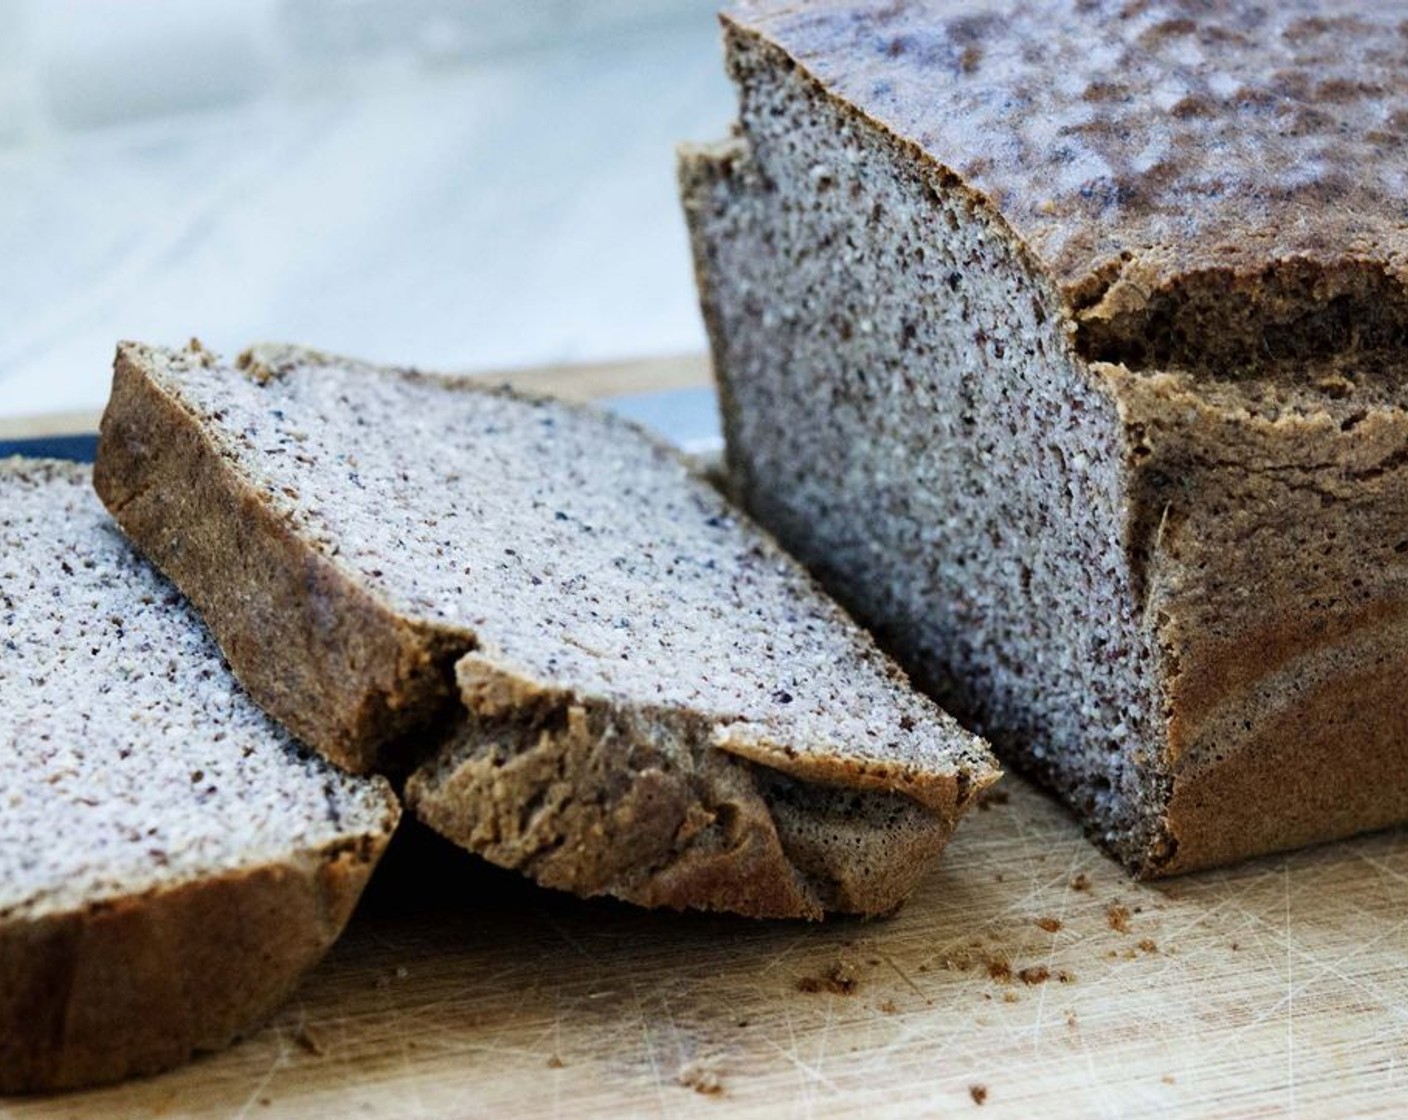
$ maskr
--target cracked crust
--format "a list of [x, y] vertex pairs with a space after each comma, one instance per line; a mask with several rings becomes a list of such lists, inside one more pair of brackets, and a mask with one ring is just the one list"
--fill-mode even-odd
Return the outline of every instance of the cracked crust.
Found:
[[167, 1069], [200, 1052], [219, 1049], [258, 1026], [321, 957], [340, 933], [386, 843], [396, 811], [389, 805], [387, 833], [357, 844], [336, 844], [293, 861], [249, 868], [31, 920], [21, 916], [0, 923], [0, 1093], [51, 1091], [93, 1085]]
[[757, 765], [717, 747], [720, 727], [705, 715], [578, 696], [529, 682], [473, 654], [461, 661], [458, 673], [470, 717], [462, 730], [406, 783], [406, 801], [420, 819], [457, 844], [548, 886], [588, 896], [609, 895], [645, 906], [729, 911], [757, 917], [821, 919], [826, 913], [886, 914], [902, 904], [986, 779], [974, 783], [961, 773], [928, 783], [930, 797], [924, 804], [891, 789], [798, 780], [767, 764]]

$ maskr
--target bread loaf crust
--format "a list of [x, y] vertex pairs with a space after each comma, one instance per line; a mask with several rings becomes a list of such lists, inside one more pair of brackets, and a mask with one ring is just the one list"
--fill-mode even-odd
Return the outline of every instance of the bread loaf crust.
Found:
[[31, 917], [21, 913], [0, 921], [0, 1093], [21, 1093], [73, 1089], [156, 1072], [183, 1062], [198, 1052], [220, 1049], [257, 1026], [281, 1003], [339, 935], [388, 840], [398, 812], [388, 791], [387, 828], [381, 835], [331, 845], [294, 858], [97, 903], [83, 909]]
[[[744, 117], [729, 142], [683, 151], [680, 172], [737, 495], [896, 651], [916, 679], [1069, 801], [1098, 839], [1142, 876], [1186, 871], [1408, 820], [1408, 744], [1404, 724], [1407, 499], [1400, 482], [1408, 445], [1399, 374], [1407, 332], [1401, 193], [1387, 187], [1404, 163], [1380, 125], [1401, 115], [1403, 41], [1382, 13], [1348, 5], [1203, 6], [1191, 20], [1183, 5], [968, 4], [743, 1], [723, 17], [731, 70], [744, 92]], [[844, 569], [833, 560], [838, 538], [868, 534], [865, 508], [827, 536], [817, 524], [852, 493], [890, 481], [856, 467], [845, 477], [821, 456], [792, 467], [767, 442], [817, 420], [808, 398], [879, 408], [856, 382], [902, 379], [917, 410], [928, 395], [979, 431], [935, 425], [933, 440], [968, 448], [974, 460], [951, 484], [982, 486], [987, 442], [1008, 434], [973, 409], [971, 377], [1031, 392], [1016, 376], [1024, 344], [1070, 375], [1065, 386], [1035, 400], [1052, 415], [1074, 399], [1100, 432], [1109, 528], [1123, 554], [1117, 598], [1131, 618], [1105, 650], [1137, 667], [1144, 695], [1087, 719], [1081, 735], [1043, 739], [1054, 706], [1031, 689], [1024, 720], [990, 706], [992, 664], [963, 662], [964, 630], [932, 630], [930, 607], [865, 609], [866, 592], [894, 566], [950, 565], [969, 542], [925, 521], [937, 540], [921, 559], [884, 552]], [[842, 276], [877, 231], [902, 229], [913, 256], [894, 257], [894, 282], [913, 304], [949, 308], [964, 334], [941, 356], [912, 357], [913, 322], [887, 342], [852, 330], [873, 303], [866, 292], [789, 275], [821, 259]], [[966, 262], [937, 251], [962, 221], [1002, 252], [1007, 273], [1056, 331], [991, 344], [992, 320], [1010, 317], [967, 286]], [[1059, 756], [1099, 749], [1108, 735], [1110, 756], [1143, 776], [1136, 824], [1107, 813], [1115, 765], [1073, 777]], [[820, 145], [768, 124], [784, 86], [801, 116], [825, 114], [833, 135]], [[1176, 76], [1197, 89], [1167, 115], [1151, 108], [1180, 43], [1196, 55]], [[850, 228], [807, 223], [827, 197], [852, 199]], [[902, 185], [912, 218], [862, 180], [881, 166]], [[991, 595], [1031, 619], [1049, 608], [1016, 583]], [[991, 583], [982, 563], [942, 588], [956, 600]], [[1069, 531], [1049, 523], [1028, 544], [1032, 551]], [[1071, 177], [1065, 168], [1105, 162], [1110, 173]], [[1137, 722], [1115, 750], [1109, 728]], [[1042, 63], [1070, 49], [1068, 69]], [[1163, 141], [1163, 159], [1134, 166]], [[1085, 696], [1062, 702], [1073, 719]]]

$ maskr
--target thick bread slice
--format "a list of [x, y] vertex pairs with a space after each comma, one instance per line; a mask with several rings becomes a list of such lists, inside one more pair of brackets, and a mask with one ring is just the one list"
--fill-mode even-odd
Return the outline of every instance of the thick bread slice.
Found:
[[[255, 698], [338, 763], [408, 770], [428, 757], [430, 739], [453, 739], [408, 782], [408, 800], [429, 824], [476, 851], [558, 887], [656, 904], [816, 917], [828, 910], [882, 912], [897, 905], [978, 791], [998, 774], [983, 744], [910, 689], [902, 674], [790, 559], [667, 449], [628, 424], [586, 409], [290, 348], [257, 348], [230, 369], [199, 348], [179, 352], [122, 344], [96, 470], [100, 493], [123, 526], [195, 601]], [[420, 747], [403, 737], [421, 727]]]
[[193, 610], [127, 543], [92, 493], [86, 467], [29, 460], [0, 460], [0, 692], [4, 708], [0, 809], [0, 1093], [70, 1088], [155, 1071], [228, 1043], [268, 1014], [338, 935], [396, 822], [399, 809], [385, 781], [345, 777], [294, 742], [242, 693]]

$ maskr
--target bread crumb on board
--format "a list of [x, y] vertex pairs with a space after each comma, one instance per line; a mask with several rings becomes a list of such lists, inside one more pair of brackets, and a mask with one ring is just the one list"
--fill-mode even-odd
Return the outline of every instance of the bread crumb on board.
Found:
[[681, 1086], [692, 1089], [698, 1094], [710, 1096], [721, 1095], [725, 1089], [720, 1071], [703, 1061], [696, 1060], [688, 1063], [681, 1068], [677, 1076], [677, 1081]]
[[1050, 933], [1055, 933], [1061, 930], [1063, 925], [1060, 919], [1053, 917], [1045, 916], [1037, 919], [1035, 924], [1044, 931]]
[[293, 1033], [293, 1039], [297, 1046], [305, 1052], [313, 1056], [320, 1057], [324, 1055], [326, 1051], [321, 1041], [306, 1023], [300, 1023]]
[[984, 1104], [987, 1098], [988, 1092], [986, 1086], [979, 1084], [974, 1084], [969, 1086], [969, 1094], [975, 1104], [980, 1106]]
[[1121, 934], [1131, 933], [1130, 928], [1131, 910], [1126, 906], [1118, 903], [1113, 903], [1107, 908], [1106, 915], [1107, 923], [1110, 929]]
[[1081, 872], [1074, 876], [1070, 883], [1071, 889], [1080, 892], [1089, 891], [1091, 888], [1091, 878], [1087, 873]]
[[804, 976], [797, 981], [797, 989], [802, 992], [813, 993], [827, 992], [839, 995], [852, 995], [860, 985], [860, 978], [855, 965], [845, 960], [838, 960], [820, 976]]
[[1010, 800], [1010, 791], [999, 788], [991, 788], [981, 793], [976, 802], [976, 808], [981, 811], [985, 811], [995, 806], [1000, 806], [1008, 804]]

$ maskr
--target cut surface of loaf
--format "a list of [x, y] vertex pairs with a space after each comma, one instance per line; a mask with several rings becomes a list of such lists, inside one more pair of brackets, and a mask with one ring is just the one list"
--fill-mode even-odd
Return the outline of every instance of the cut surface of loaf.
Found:
[[385, 781], [345, 776], [295, 742], [242, 692], [205, 629], [181, 595], [131, 548], [92, 492], [88, 468], [54, 462], [0, 459], [0, 691], [4, 704], [0, 813], [0, 1092], [69, 1088], [157, 1070], [227, 1043], [268, 1014], [339, 933], [396, 822], [398, 807]]
[[[343, 765], [411, 770], [407, 800], [428, 823], [470, 848], [554, 886], [645, 903], [815, 917], [829, 910], [876, 912], [894, 908], [977, 792], [997, 775], [985, 747], [926, 699], [800, 568], [664, 447], [623, 421], [571, 405], [287, 347], [256, 347], [231, 368], [199, 348], [175, 352], [126, 343], [120, 347], [97, 467], [98, 488], [119, 522], [198, 604], [251, 693], [316, 746]], [[435, 735], [452, 740], [428, 758]]]
[[1342, 4], [1057, 3], [824, 0], [806, 5], [754, 0], [725, 15], [728, 68], [740, 91], [740, 125], [728, 142], [683, 152], [681, 179], [723, 403], [730, 475], [742, 503], [800, 557], [942, 703], [1062, 795], [1100, 840], [1142, 875], [1191, 869], [1408, 820], [1408, 750], [1400, 679], [1408, 668], [1408, 511], [1405, 370], [1408, 312], [1402, 201], [1408, 153], [1395, 131], [1408, 113], [1408, 44], [1391, 9]]

